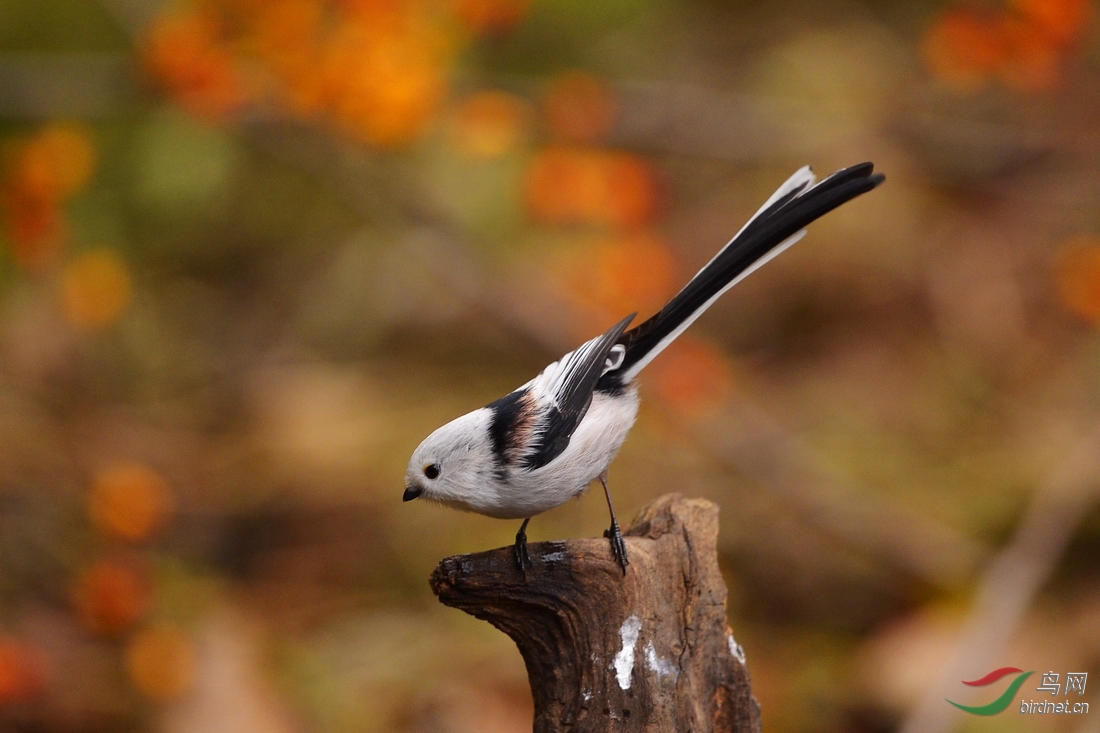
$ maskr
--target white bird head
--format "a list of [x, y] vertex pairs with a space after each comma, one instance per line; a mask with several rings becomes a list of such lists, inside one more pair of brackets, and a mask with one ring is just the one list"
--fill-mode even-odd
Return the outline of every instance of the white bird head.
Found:
[[494, 464], [488, 429], [491, 416], [489, 410], [482, 408], [462, 416], [440, 427], [423, 440], [413, 453], [406, 470], [404, 501], [422, 498], [457, 508], [469, 510], [491, 479]]

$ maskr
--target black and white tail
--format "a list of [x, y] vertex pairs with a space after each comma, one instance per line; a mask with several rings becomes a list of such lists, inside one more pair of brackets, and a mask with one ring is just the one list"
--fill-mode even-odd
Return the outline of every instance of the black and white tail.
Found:
[[603, 375], [597, 388], [612, 392], [631, 382], [644, 367], [676, 338], [727, 290], [804, 236], [808, 224], [848, 201], [873, 189], [885, 179], [882, 174], [873, 174], [873, 163], [863, 163], [836, 172], [815, 184], [815, 176], [808, 167], [801, 168], [781, 186], [732, 239], [659, 313], [624, 334], [620, 340], [626, 350], [619, 365]]

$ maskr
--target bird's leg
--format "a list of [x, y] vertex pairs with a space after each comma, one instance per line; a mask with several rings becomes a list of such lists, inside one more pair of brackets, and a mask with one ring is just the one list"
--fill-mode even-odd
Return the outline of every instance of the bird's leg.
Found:
[[530, 516], [523, 521], [519, 530], [516, 535], [516, 539], [514, 547], [515, 557], [520, 570], [525, 573], [528, 567], [532, 565], [531, 558], [528, 549], [527, 539], [525, 531], [530, 520]]
[[625, 544], [613, 507], [607, 482], [607, 470], [600, 474], [599, 479], [603, 487], [611, 518], [611, 525], [604, 533], [604, 537], [609, 539], [613, 555], [625, 574], [628, 562]]

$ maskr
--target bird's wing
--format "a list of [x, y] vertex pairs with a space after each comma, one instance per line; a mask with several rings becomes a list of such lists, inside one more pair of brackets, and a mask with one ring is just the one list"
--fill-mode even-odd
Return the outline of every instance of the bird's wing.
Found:
[[523, 454], [522, 467], [531, 470], [544, 466], [562, 453], [568, 445], [572, 435], [588, 410], [598, 380], [607, 369], [617, 367], [622, 358], [623, 346], [616, 347], [621, 336], [636, 314], [631, 314], [600, 336], [591, 340], [546, 368], [529, 386], [540, 408], [539, 423], [532, 443]]

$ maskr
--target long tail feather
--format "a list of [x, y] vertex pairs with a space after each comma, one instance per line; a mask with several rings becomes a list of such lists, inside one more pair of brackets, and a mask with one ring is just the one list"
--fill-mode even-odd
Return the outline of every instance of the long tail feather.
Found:
[[863, 163], [836, 172], [816, 184], [809, 168], [801, 169], [785, 182], [733, 238], [658, 314], [622, 335], [625, 353], [619, 368], [604, 375], [599, 386], [610, 389], [627, 384], [659, 353], [665, 348], [728, 289], [803, 237], [807, 225], [846, 202], [873, 189], [885, 179], [882, 174], [873, 174], [872, 163]]

